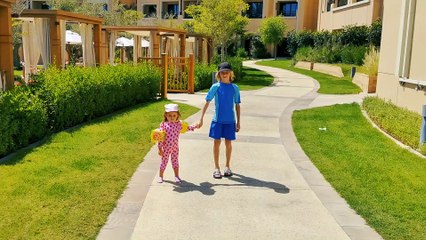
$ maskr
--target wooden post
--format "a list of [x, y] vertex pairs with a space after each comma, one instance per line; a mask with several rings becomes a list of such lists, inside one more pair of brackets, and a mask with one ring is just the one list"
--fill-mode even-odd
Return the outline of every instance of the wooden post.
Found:
[[11, 22], [11, 1], [9, 1], [5, 6], [0, 4], [0, 21], [2, 26], [0, 28], [0, 52], [1, 56], [0, 61], [0, 70], [4, 70], [6, 79], [5, 84], [5, 89], [9, 89], [13, 88], [14, 84], [13, 60], [13, 46]]
[[102, 58], [101, 54], [102, 54], [101, 50], [102, 38], [102, 34], [101, 25], [99, 24], [94, 24], [93, 34], [94, 40], [94, 44], [95, 58], [96, 66], [99, 66], [102, 62]]
[[180, 57], [185, 57], [186, 53], [186, 34], [180, 34]]
[[161, 63], [163, 70], [163, 79], [161, 85], [161, 96], [163, 99], [167, 99], [168, 80], [168, 60], [167, 53], [162, 53], [161, 56]]
[[195, 58], [193, 53], [189, 54], [189, 59], [188, 76], [188, 93], [193, 94], [194, 94], [194, 80]]
[[62, 57], [61, 38], [60, 23], [58, 19], [56, 18], [51, 18], [49, 19], [50, 23], [50, 32], [51, 52], [51, 58], [52, 64], [59, 68], [62, 68]]

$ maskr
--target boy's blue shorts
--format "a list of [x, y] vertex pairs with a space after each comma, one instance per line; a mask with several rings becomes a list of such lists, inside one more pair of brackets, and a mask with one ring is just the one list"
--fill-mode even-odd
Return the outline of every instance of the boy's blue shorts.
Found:
[[235, 123], [225, 124], [212, 121], [210, 129], [209, 136], [210, 137], [216, 140], [218, 140], [222, 138], [224, 138], [227, 140], [235, 140], [236, 138], [236, 125]]

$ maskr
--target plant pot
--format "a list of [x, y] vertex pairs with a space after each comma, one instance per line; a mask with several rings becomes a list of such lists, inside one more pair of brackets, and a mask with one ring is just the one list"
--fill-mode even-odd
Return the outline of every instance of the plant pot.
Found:
[[368, 93], [375, 93], [376, 91], [377, 80], [377, 76], [368, 76]]

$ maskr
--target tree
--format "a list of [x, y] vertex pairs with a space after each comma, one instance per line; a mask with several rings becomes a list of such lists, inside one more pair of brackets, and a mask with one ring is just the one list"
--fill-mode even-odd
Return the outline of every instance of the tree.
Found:
[[284, 35], [287, 27], [283, 20], [284, 19], [280, 16], [275, 16], [277, 17], [272, 17], [264, 19], [262, 22], [259, 30], [260, 34], [261, 40], [265, 45], [268, 44], [273, 44], [273, 53], [275, 60], [276, 58], [276, 45], [280, 43], [284, 38], [285, 35]]
[[236, 32], [241, 32], [241, 28], [244, 28], [248, 22], [248, 18], [242, 15], [249, 7], [243, 0], [203, 0], [197, 5], [190, 5], [185, 12], [189, 15], [193, 17], [193, 28], [195, 32], [209, 36], [213, 39], [215, 46], [220, 46], [221, 50], [221, 58], [223, 62], [225, 59], [226, 49], [232, 40], [232, 38]]
[[140, 12], [133, 10], [128, 10], [117, 0], [110, 1], [111, 3], [108, 7], [108, 11], [104, 10], [104, 3], [94, 3], [87, 0], [47, 0], [48, 5], [53, 9], [58, 9], [77, 13], [91, 16], [100, 17], [104, 19], [104, 24], [107, 25], [118, 26], [135, 25], [142, 18], [142, 14]]

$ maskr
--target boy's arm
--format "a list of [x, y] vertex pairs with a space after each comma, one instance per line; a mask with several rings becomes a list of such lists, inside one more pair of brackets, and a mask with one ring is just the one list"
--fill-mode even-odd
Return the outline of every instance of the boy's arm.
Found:
[[206, 111], [209, 105], [210, 101], [206, 101], [206, 102], [203, 108], [202, 113], [200, 120], [198, 124], [198, 128], [201, 128], [203, 124], [203, 119]]
[[240, 104], [236, 104], [235, 109], [236, 109], [237, 121], [236, 128], [236, 132], [239, 132], [240, 128]]

